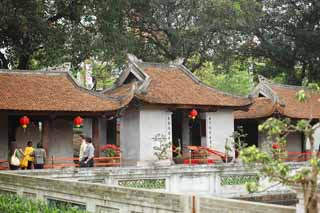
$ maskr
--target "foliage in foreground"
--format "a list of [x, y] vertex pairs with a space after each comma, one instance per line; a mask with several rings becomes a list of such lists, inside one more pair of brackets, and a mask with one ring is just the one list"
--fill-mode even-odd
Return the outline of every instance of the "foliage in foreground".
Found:
[[0, 194], [0, 212], [5, 213], [22, 213], [26, 212], [35, 213], [83, 213], [86, 211], [79, 210], [71, 207], [65, 206], [67, 207], [52, 207], [47, 205], [46, 203], [25, 198], [14, 195], [4, 194]]
[[[314, 125], [312, 121], [312, 114], [310, 116], [310, 120], [300, 120], [294, 123], [288, 119], [284, 119], [270, 118], [259, 127], [259, 131], [265, 131], [267, 134], [269, 139], [274, 142], [270, 145], [270, 152], [262, 151], [253, 146], [247, 148], [241, 151], [240, 155], [243, 161], [251, 166], [256, 167], [257, 162], [260, 166], [260, 173], [264, 176], [269, 177], [272, 181], [276, 181], [286, 185], [299, 186], [302, 188], [304, 196], [304, 207], [306, 213], [318, 213], [318, 207], [317, 203], [318, 199], [317, 190], [318, 177], [320, 169], [320, 160], [317, 155], [314, 136], [316, 129], [320, 127], [319, 121]], [[308, 165], [297, 170], [294, 169], [284, 162], [287, 152], [286, 153], [287, 135], [294, 132], [299, 132], [304, 135], [310, 145], [310, 160]], [[308, 98], [314, 91], [319, 92], [320, 90], [319, 86], [312, 85], [311, 92], [308, 89], [308, 95], [304, 90], [300, 90], [297, 94], [297, 99], [301, 102], [306, 102]], [[308, 103], [310, 107], [312, 112], [312, 104]]]

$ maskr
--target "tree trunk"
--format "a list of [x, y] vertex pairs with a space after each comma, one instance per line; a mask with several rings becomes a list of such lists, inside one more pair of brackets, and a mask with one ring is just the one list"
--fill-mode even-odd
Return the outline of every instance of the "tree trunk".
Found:
[[30, 56], [28, 55], [21, 55], [19, 58], [19, 64], [17, 68], [23, 70], [25, 70], [29, 68], [29, 60]]
[[0, 69], [8, 69], [8, 64], [9, 66], [8, 60], [6, 59], [4, 54], [0, 52]]

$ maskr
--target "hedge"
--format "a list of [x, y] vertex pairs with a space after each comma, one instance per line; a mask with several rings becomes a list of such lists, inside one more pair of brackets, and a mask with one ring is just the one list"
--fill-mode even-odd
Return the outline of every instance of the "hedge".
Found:
[[85, 211], [77, 209], [73, 207], [69, 206], [50, 206], [44, 202], [36, 200], [29, 199], [27, 198], [9, 194], [0, 194], [0, 212], [3, 213], [84, 213]]

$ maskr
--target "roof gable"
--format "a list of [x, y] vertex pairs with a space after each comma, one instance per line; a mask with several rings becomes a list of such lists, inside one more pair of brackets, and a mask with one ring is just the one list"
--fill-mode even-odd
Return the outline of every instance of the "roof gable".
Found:
[[[215, 89], [204, 84], [185, 67], [181, 64], [181, 60], [177, 61], [174, 63], [164, 64], [143, 62], [135, 57], [130, 56], [129, 59], [129, 63], [126, 70], [122, 74], [117, 82], [115, 87], [121, 87], [127, 83], [131, 82], [130, 79], [130, 73], [136, 76], [137, 86], [135, 93], [135, 96], [139, 99], [147, 103], [154, 104], [189, 105], [219, 106], [236, 107], [250, 105], [250, 100], [244, 97], [234, 96]], [[103, 94], [109, 94], [106, 90]]]
[[[299, 86], [294, 86], [288, 85], [276, 84], [267, 79], [263, 77], [259, 77], [259, 83], [252, 93], [252, 97], [254, 98], [253, 103], [247, 112], [239, 111], [234, 114], [237, 119], [248, 119], [252, 118], [267, 117], [271, 115], [276, 112], [288, 117], [301, 119], [320, 118], [320, 94], [313, 94], [307, 90], [306, 91], [309, 97], [307, 101], [303, 103], [297, 100], [296, 95], [298, 91], [306, 88]], [[271, 101], [267, 102], [263, 99], [268, 98]], [[266, 97], [259, 97], [259, 94], [262, 94]], [[260, 104], [263, 102], [265, 104]], [[273, 109], [273, 111], [269, 110]], [[260, 113], [253, 113], [258, 112]]]

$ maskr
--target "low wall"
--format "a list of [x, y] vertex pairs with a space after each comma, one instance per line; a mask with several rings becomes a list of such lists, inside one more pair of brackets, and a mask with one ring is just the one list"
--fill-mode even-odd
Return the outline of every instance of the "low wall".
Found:
[[[70, 168], [63, 170], [21, 171], [18, 173], [23, 174], [30, 174], [34, 176], [38, 176], [51, 177], [56, 179], [69, 180], [74, 180], [84, 182], [90, 182], [103, 183], [110, 186], [123, 186], [139, 188], [155, 189], [159, 191], [178, 193], [194, 193], [202, 195], [211, 195], [229, 197], [239, 196], [247, 193], [245, 185], [247, 182], [258, 181], [263, 185], [270, 184], [266, 181], [260, 180], [256, 172], [240, 165], [231, 164], [229, 165], [200, 165], [194, 166], [182, 165], [178, 165], [167, 167], [123, 167], [82, 169], [76, 168]], [[277, 190], [285, 190], [282, 186]]]
[[236, 199], [250, 201], [254, 202], [258, 202], [274, 204], [290, 206], [292, 206], [296, 205], [299, 201], [297, 197], [297, 194], [293, 192], [282, 193], [280, 192], [266, 192], [262, 193], [254, 193], [247, 195], [235, 198]]
[[89, 212], [110, 213], [168, 213], [172, 212], [179, 213], [198, 213], [221, 212], [261, 212], [284, 213], [291, 213], [295, 212], [295, 208], [241, 201], [211, 197], [206, 197], [183, 194], [159, 192], [148, 190], [134, 189], [123, 187], [114, 187], [103, 184], [91, 183], [82, 183], [75, 181], [58, 180], [50, 178], [38, 177], [22, 175], [10, 173], [0, 173], [0, 193], [16, 193], [19, 195], [42, 200], [49, 202], [67, 202], [89, 211]]
[[281, 213], [294, 213], [296, 212], [295, 208], [290, 207], [286, 207], [275, 205], [268, 204], [256, 203], [245, 201], [241, 201], [226, 199], [219, 198], [205, 197], [201, 197], [199, 200], [199, 212], [204, 213]]

